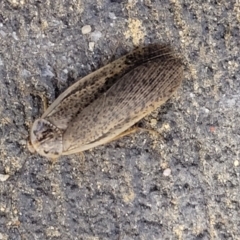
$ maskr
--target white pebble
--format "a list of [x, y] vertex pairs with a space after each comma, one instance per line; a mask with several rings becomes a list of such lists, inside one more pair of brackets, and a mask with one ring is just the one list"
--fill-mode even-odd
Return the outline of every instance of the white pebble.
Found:
[[94, 50], [94, 47], [95, 43], [93, 42], [89, 42], [89, 50], [92, 51]]
[[168, 168], [164, 170], [163, 173], [164, 176], [170, 176], [171, 174], [171, 170], [172, 169]]
[[84, 26], [83, 26], [81, 30], [82, 30], [82, 34], [89, 34], [91, 31], [91, 26], [90, 25], [86, 25]]
[[18, 36], [17, 36], [16, 32], [13, 32], [12, 35], [15, 40], [19, 40]]
[[109, 12], [109, 18], [114, 19], [116, 19], [116, 17], [114, 13], [113, 12]]
[[2, 182], [6, 181], [9, 177], [11, 175], [5, 174], [0, 174], [0, 181]]
[[63, 70], [64, 74], [68, 74], [68, 69], [65, 69]]
[[239, 166], [239, 161], [237, 160], [234, 161], [234, 166], [237, 167]]

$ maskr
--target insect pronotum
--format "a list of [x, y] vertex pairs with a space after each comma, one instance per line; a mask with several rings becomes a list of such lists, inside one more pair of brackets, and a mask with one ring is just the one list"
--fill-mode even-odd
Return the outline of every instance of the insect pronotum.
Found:
[[33, 148], [41, 155], [51, 159], [55, 159], [62, 155], [68, 155], [84, 151], [112, 141], [127, 130], [137, 122], [168, 100], [181, 83], [183, 76], [183, 69], [181, 60], [168, 45], [152, 44], [145, 47], [139, 47], [130, 53], [107, 65], [79, 80], [71, 86], [56, 99], [43, 114], [41, 118], [35, 121], [31, 129], [30, 138]]

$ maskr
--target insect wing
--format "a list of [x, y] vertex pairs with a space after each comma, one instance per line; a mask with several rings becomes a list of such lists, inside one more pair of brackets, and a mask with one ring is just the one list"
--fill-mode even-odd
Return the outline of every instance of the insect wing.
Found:
[[86, 150], [108, 142], [115, 137], [126, 130], [155, 109], [164, 103], [172, 94], [180, 84], [182, 79], [182, 64], [180, 60], [169, 55], [169, 58], [160, 58], [149, 61], [133, 69], [118, 80], [109, 90], [78, 114], [69, 125], [64, 134], [63, 139], [63, 154], [70, 154]]

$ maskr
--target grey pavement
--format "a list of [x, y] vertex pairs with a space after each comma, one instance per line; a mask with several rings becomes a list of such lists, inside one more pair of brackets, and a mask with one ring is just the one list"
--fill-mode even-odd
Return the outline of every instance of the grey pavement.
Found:
[[[58, 0], [0, 0], [0, 240], [40, 239], [127, 240], [188, 240], [227, 239], [236, 240], [240, 239], [240, 78], [240, 2], [231, 0], [202, 1], [158, 0]], [[130, 51], [136, 46], [153, 42], [170, 43], [182, 56], [185, 63], [184, 82], [174, 97], [162, 107], [140, 122], [141, 126], [158, 131], [159, 135], [140, 132], [86, 152], [60, 158], [54, 166], [46, 159], [28, 151], [29, 129], [33, 121], [43, 113], [42, 96], [51, 102], [70, 85], [82, 77]]]

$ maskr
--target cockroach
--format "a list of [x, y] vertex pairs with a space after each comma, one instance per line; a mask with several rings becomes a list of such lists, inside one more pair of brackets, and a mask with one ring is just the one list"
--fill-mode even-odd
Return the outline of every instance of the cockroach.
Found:
[[39, 154], [50, 159], [55, 159], [62, 155], [68, 155], [84, 151], [112, 141], [126, 134], [129, 128], [168, 100], [180, 85], [183, 78], [183, 65], [181, 59], [172, 49], [169, 45], [163, 44], [151, 44], [144, 47], [139, 47], [128, 54], [101, 68], [79, 80], [60, 95], [49, 107], [44, 113], [41, 118], [36, 120], [31, 127], [30, 140], [33, 147]]

